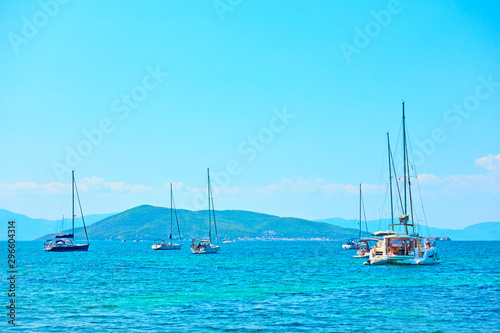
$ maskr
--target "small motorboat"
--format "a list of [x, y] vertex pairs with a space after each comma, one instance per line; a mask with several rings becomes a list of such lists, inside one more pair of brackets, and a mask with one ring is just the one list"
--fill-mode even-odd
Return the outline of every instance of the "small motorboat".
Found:
[[380, 240], [376, 238], [366, 238], [364, 239], [360, 239], [358, 243], [358, 249], [357, 253], [352, 257], [355, 258], [368, 258], [370, 254], [370, 249], [373, 247], [369, 245], [371, 241], [373, 245], [374, 244], [375, 244]]
[[217, 245], [211, 244], [211, 243], [210, 239], [197, 240], [193, 239], [192, 242], [191, 246], [191, 250], [193, 254], [213, 254], [219, 252], [220, 247]]
[[[178, 244], [172, 243], [173, 242], [168, 243], [164, 240], [157, 240], [157, 244], [153, 244], [152, 247], [153, 250], [179, 250], [182, 248], [182, 244]], [[160, 242], [158, 242], [158, 241], [162, 241]]]
[[357, 249], [358, 244], [356, 240], [354, 239], [348, 239], [342, 246], [343, 249]]

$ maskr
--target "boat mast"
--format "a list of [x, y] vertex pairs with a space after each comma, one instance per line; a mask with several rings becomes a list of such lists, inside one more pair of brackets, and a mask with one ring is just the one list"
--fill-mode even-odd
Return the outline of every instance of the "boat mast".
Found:
[[405, 234], [408, 235], [408, 224], [407, 203], [407, 189], [406, 191], [407, 183], [407, 178], [409, 181], [408, 162], [407, 140], [406, 133], [405, 110], [404, 105], [404, 101], [402, 102], [403, 116], [403, 153], [404, 175], [404, 215], [403, 219], [405, 227]]
[[72, 170], [72, 236], [74, 240], [74, 220], [75, 216], [74, 209], [74, 199], [75, 185], [74, 174], [74, 170]]
[[407, 173], [406, 175], [407, 169], [406, 163], [407, 159], [406, 135], [405, 116], [404, 101], [402, 102], [403, 118], [403, 162], [404, 176], [403, 174], [404, 180], [404, 184], [403, 182], [404, 188], [404, 215], [407, 215], [407, 194], [406, 189]]
[[361, 217], [362, 211], [362, 194], [361, 185], [360, 183], [359, 190], [360, 188], [360, 192], [359, 203], [360, 203], [359, 208], [359, 239], [361, 239], [361, 221], [362, 215]]
[[211, 242], [211, 213], [210, 209], [211, 206], [211, 202], [210, 197], [211, 199], [211, 194], [209, 168], [207, 168], [208, 187], [208, 204], [209, 208], [208, 212], [209, 218], [209, 234], [210, 244]]
[[172, 239], [173, 223], [173, 202], [172, 187], [172, 183], [170, 183], [170, 187], [171, 201], [171, 225], [170, 240], [170, 244], [172, 244]]
[[393, 201], [392, 184], [392, 180], [391, 161], [391, 152], [389, 136], [389, 132], [387, 132], [388, 149], [389, 167], [389, 171], [390, 189], [391, 209], [391, 225], [392, 231], [394, 231], [393, 220], [394, 222], [394, 218]]

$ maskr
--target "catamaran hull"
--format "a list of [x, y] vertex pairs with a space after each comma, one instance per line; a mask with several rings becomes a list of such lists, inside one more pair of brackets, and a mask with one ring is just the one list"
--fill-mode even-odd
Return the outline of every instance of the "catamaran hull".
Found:
[[152, 244], [152, 249], [155, 250], [181, 250], [182, 244], [170, 244], [160, 245], [154, 244], [153, 246]]
[[407, 256], [383, 256], [379, 258], [371, 258], [364, 263], [364, 265], [428, 265], [439, 264], [440, 260], [439, 254], [435, 248], [428, 250], [422, 258], [418, 258]]
[[69, 252], [84, 251], [88, 251], [89, 245], [90, 244], [83, 244], [85, 245], [81, 245], [61, 246], [56, 246], [48, 248], [44, 248], [45, 251], [50, 252]]

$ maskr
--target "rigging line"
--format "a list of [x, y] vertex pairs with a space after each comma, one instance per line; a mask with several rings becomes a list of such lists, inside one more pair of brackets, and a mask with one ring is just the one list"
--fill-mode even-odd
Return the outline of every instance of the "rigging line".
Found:
[[[396, 181], [395, 181], [398, 193], [398, 197], [399, 197], [401, 211], [403, 211], [403, 206], [401, 194], [399, 187], [399, 186], [398, 182]], [[394, 175], [394, 176], [396, 179], [396, 180], [398, 179], [397, 176], [396, 170], [394, 162], [394, 159], [392, 154], [392, 150], [390, 151], [392, 164]]]
[[383, 203], [382, 208], [380, 215], [380, 217], [378, 225], [378, 230], [382, 230], [380, 229], [382, 218], [383, 220], [383, 216], [385, 205], [387, 198], [389, 190], [389, 186], [386, 186], [386, 191]]
[[175, 200], [172, 195], [172, 201], [174, 209], [174, 212], [176, 220], [177, 227], [178, 231], [179, 239], [182, 241], [178, 219], [177, 213], [176, 209]]
[[[386, 156], [385, 151], [386, 147], [383, 147], [378, 155], [380, 158], [379, 166], [380, 165], [378, 181], [376, 185], [377, 185], [381, 187], [386, 184], [385, 183], [386, 177], [385, 175], [387, 166], [386, 162]], [[371, 213], [372, 211], [372, 219], [374, 220], [378, 218], [378, 212], [381, 206], [381, 196], [379, 195], [378, 194], [369, 206], [372, 206]], [[384, 207], [386, 198], [384, 196], [384, 199], [382, 207]], [[379, 228], [380, 226], [380, 220], [379, 222]], [[383, 214], [383, 212], [380, 213]]]
[[367, 236], [369, 235], [368, 227], [367, 223], [366, 212], [363, 198], [361, 197], [362, 206], [363, 210], [364, 217], [366, 230]]
[[212, 210], [214, 223], [214, 227], [216, 235], [217, 244], [219, 244], [219, 242], [217, 228], [215, 214], [215, 210], [214, 206], [213, 199], [212, 187], [210, 185], [211, 198], [212, 206]]
[[389, 158], [388, 162], [389, 174], [389, 181], [390, 199], [390, 203], [391, 223], [391, 229], [394, 230], [394, 226], [392, 225], [394, 222], [394, 214], [393, 195], [392, 176], [391, 163], [390, 144], [390, 136], [388, 131], [387, 133], [388, 153], [388, 158]]
[[399, 146], [402, 134], [402, 124], [401, 122], [398, 134], [396, 141], [396, 145], [395, 147], [391, 147], [391, 150], [398, 151], [400, 148], [400, 146]]
[[[83, 225], [85, 232], [86, 237], [87, 239], [87, 243], [90, 244], [89, 241], [88, 235], [86, 227], [84, 220], [84, 217], [82, 209], [81, 204], [79, 197], [79, 195], [77, 187], [76, 182], [74, 184], [78, 201], [79, 206], [82, 219]], [[74, 235], [73, 236], [74, 238]]]
[[417, 170], [414, 161], [413, 151], [412, 148], [411, 141], [409, 141], [409, 143], [411, 155], [413, 162], [413, 166], [415, 174], [415, 178], [417, 183], [417, 187], [419, 195], [424, 219], [424, 223], [426, 228], [427, 236], [430, 237], [430, 232], [424, 207], [421, 191], [420, 185], [419, 183]]

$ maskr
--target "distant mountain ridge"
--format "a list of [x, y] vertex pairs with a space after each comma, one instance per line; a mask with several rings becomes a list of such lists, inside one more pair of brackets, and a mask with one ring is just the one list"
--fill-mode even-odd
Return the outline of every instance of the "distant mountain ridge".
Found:
[[[310, 238], [322, 238], [341, 239], [358, 236], [358, 220], [348, 220], [341, 218], [331, 218], [312, 221], [308, 220], [288, 217], [281, 217], [248, 211], [228, 210], [216, 212], [220, 238], [253, 237]], [[157, 207], [145, 205], [127, 210], [121, 213], [99, 214], [92, 214], [85, 217], [90, 239], [135, 239], [168, 238], [169, 234], [170, 212], [169, 208]], [[28, 216], [0, 209], [0, 221], [16, 220], [17, 229], [17, 240], [45, 239], [51, 235], [60, 228], [61, 220], [33, 219]], [[435, 237], [449, 237], [453, 240], [500, 240], [500, 222], [482, 222], [459, 230], [451, 229], [443, 229], [423, 226], [421, 231], [424, 236]], [[207, 219], [207, 211], [190, 211], [179, 209], [178, 213], [182, 235], [184, 239], [206, 235], [208, 226]], [[389, 223], [388, 219], [368, 221], [368, 230], [372, 232], [378, 230], [386, 230]], [[0, 228], [0, 240], [7, 240], [6, 228]], [[83, 230], [76, 228], [76, 237], [83, 237]], [[81, 226], [81, 219], [77, 218], [74, 225]], [[69, 226], [70, 222], [68, 218], [65, 225]]]
[[[16, 221], [16, 240], [21, 241], [32, 240], [42, 235], [59, 231], [61, 224], [61, 220], [37, 219], [33, 219], [25, 215], [12, 212], [4, 209], [0, 209], [0, 221], [6, 222], [12, 220]], [[84, 217], [85, 219], [86, 225], [90, 226], [94, 223], [114, 214], [113, 212], [109, 214], [91, 214]], [[0, 228], [0, 240], [7, 240], [6, 227], [4, 228]], [[82, 226], [81, 218], [75, 218], [75, 226]], [[68, 227], [71, 223], [71, 219], [65, 219], [65, 225]]]
[[[318, 238], [341, 239], [358, 236], [358, 230], [345, 228], [324, 223], [289, 217], [282, 217], [246, 211], [230, 210], [216, 211], [217, 224], [219, 239], [231, 239], [239, 237], [262, 238]], [[170, 208], [142, 205], [106, 218], [92, 225], [87, 228], [90, 240], [146, 239], [150, 240], [159, 239], [167, 239], [170, 234]], [[208, 211], [193, 211], [178, 209], [177, 214], [179, 219], [181, 234], [184, 240], [208, 236]], [[75, 233], [77, 239], [84, 239], [84, 231], [80, 228]], [[46, 239], [53, 237], [53, 233], [39, 238]], [[216, 232], [212, 228], [212, 235]], [[178, 233], [175, 230], [173, 237]]]
[[[421, 234], [430, 237], [449, 237], [453, 240], [470, 240], [487, 241], [492, 240], [496, 241], [500, 240], [500, 222], [482, 222], [467, 227], [463, 229], [444, 229], [432, 227], [421, 226]], [[331, 218], [316, 220], [318, 222], [323, 222], [347, 228], [358, 228], [358, 220], [347, 220], [337, 217], [335, 218]], [[372, 232], [379, 230], [387, 230], [391, 219], [383, 219], [381, 220], [377, 220], [367, 221], [369, 231]], [[364, 224], [362, 230], [365, 230]]]

